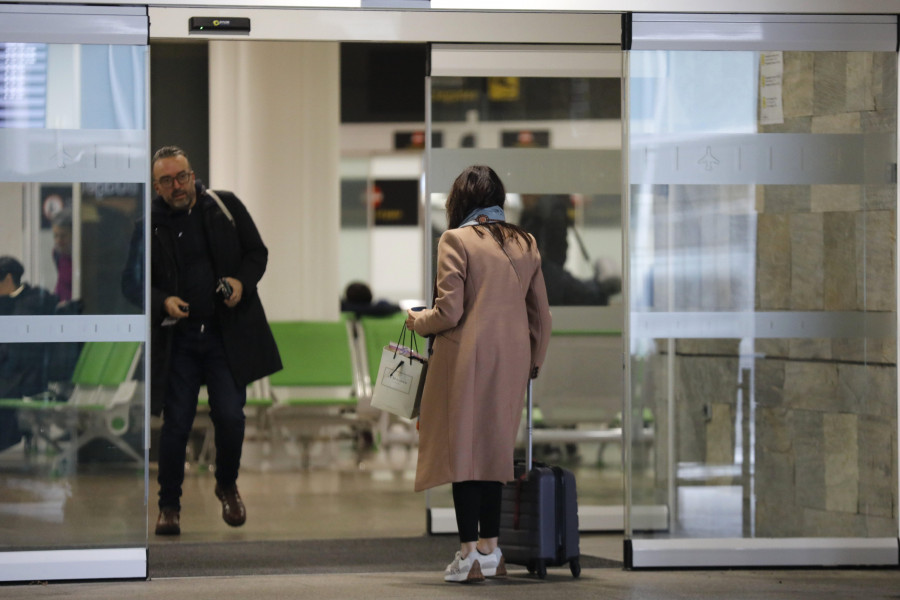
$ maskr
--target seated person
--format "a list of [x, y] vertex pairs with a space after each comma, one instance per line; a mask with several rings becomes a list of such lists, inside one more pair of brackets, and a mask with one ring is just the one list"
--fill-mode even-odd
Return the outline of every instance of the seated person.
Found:
[[396, 313], [400, 311], [400, 307], [385, 300], [380, 300], [374, 303], [371, 290], [365, 283], [359, 282], [352, 282], [347, 287], [344, 294], [344, 298], [341, 299], [341, 312], [353, 312], [357, 317], [364, 316], [385, 316]]
[[[0, 398], [18, 399], [45, 391], [48, 383], [48, 343], [2, 343], [0, 347]], [[9, 256], [0, 256], [0, 316], [41, 315], [54, 315], [59, 298], [48, 291], [22, 282], [25, 267], [16, 259]], [[0, 450], [13, 446], [21, 440], [22, 435], [19, 429], [15, 410], [3, 409], [0, 413]]]

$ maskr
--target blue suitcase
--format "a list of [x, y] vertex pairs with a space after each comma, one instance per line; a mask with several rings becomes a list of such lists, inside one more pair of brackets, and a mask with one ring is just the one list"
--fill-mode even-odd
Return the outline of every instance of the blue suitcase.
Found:
[[568, 564], [574, 578], [580, 575], [580, 559], [576, 488], [575, 479], [572, 472], [557, 466], [548, 466], [541, 463], [532, 463], [532, 417], [531, 381], [529, 381], [527, 404], [527, 434], [526, 461], [517, 461], [515, 467], [515, 480], [504, 485], [499, 540], [506, 563], [525, 565], [530, 573], [536, 573], [541, 580], [546, 577], [547, 567]]

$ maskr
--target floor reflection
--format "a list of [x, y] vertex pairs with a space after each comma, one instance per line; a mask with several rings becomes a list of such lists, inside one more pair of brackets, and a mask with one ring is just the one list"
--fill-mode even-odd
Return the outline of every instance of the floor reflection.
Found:
[[[215, 478], [211, 466], [193, 463], [188, 466], [181, 511], [182, 534], [174, 538], [157, 537], [152, 533], [157, 514], [155, 462], [147, 470], [113, 463], [82, 462], [74, 475], [54, 476], [47, 465], [52, 461], [24, 460], [21, 448], [13, 448], [0, 454], [0, 547], [7, 550], [72, 547], [121, 546], [191, 542], [337, 539], [419, 536], [426, 534], [426, 495], [414, 492], [415, 451], [402, 447], [370, 452], [360, 464], [347, 442], [318, 443], [311, 448], [311, 468], [302, 471], [296, 450], [285, 446], [276, 451], [265, 444], [247, 441], [238, 485], [248, 511], [247, 523], [239, 528], [231, 528], [221, 520], [221, 506], [214, 494]], [[600, 448], [584, 445], [566, 459], [578, 478], [581, 504], [621, 504], [622, 488], [620, 468], [597, 468]], [[435, 490], [428, 500], [435, 507], [452, 507], [449, 486]], [[606, 457], [604, 464], [617, 464]]]

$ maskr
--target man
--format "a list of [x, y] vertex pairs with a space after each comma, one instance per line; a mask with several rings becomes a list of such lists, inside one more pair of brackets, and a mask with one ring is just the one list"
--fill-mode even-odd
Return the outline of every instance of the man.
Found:
[[[46, 391], [48, 369], [47, 344], [41, 343], [0, 343], [0, 398], [20, 398]], [[25, 315], [53, 315], [59, 299], [46, 290], [23, 283], [24, 266], [16, 259], [9, 256], [0, 256], [0, 316]], [[19, 428], [15, 409], [0, 410], [0, 450], [13, 446], [21, 440], [22, 435]]]
[[[155, 415], [162, 411], [163, 421], [159, 444], [159, 515], [154, 532], [158, 535], [180, 535], [180, 507], [187, 442], [195, 418], [200, 387], [205, 384], [209, 393], [210, 416], [215, 428], [216, 458], [216, 495], [221, 502], [224, 522], [234, 527], [244, 524], [247, 514], [236, 485], [244, 436], [246, 387], [250, 382], [281, 369], [281, 360], [255, 287], [266, 269], [268, 252], [248, 211], [235, 195], [220, 191], [221, 205], [195, 178], [186, 153], [175, 145], [159, 148], [152, 160], [152, 182], [157, 195], [151, 206], [151, 296], [148, 303], [152, 323], [151, 408]], [[141, 303], [140, 271], [143, 258], [143, 222], [137, 223], [128, 264], [133, 272], [123, 275], [123, 290], [132, 302]]]
[[621, 291], [621, 277], [613, 273], [609, 273], [608, 260], [596, 261], [594, 267], [594, 277], [590, 279], [577, 278], [565, 269], [568, 249], [568, 228], [572, 226], [569, 210], [573, 204], [569, 195], [522, 195], [523, 208], [519, 225], [535, 237], [542, 259], [542, 272], [545, 279], [549, 302], [552, 306], [565, 305], [608, 305], [611, 297]]

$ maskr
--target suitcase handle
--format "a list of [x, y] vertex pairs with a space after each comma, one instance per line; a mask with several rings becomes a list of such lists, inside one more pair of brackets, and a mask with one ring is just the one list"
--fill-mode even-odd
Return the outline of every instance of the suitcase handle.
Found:
[[533, 380], [529, 377], [527, 385], [527, 399], [526, 404], [527, 408], [526, 415], [526, 431], [527, 435], [526, 452], [526, 474], [531, 471], [533, 464], [533, 409], [532, 384]]

